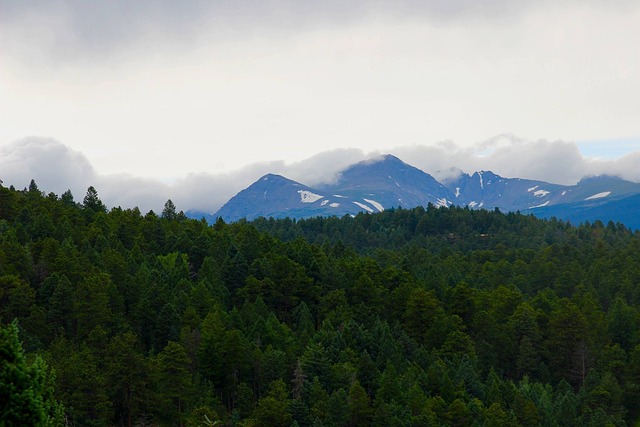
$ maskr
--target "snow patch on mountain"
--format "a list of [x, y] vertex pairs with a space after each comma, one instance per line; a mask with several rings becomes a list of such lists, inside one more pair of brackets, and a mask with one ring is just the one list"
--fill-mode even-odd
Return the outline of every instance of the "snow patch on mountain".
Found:
[[320, 205], [320, 206], [324, 206], [328, 203], [330, 202], [328, 201], [330, 200], [326, 199], [322, 201]]
[[354, 202], [352, 202], [361, 208], [366, 210], [367, 212], [372, 213], [374, 212], [373, 209], [366, 205], [355, 201]]
[[528, 192], [531, 192], [535, 190], [540, 186], [537, 185], [533, 187], [527, 189]]
[[531, 206], [528, 208], [531, 209], [538, 208], [547, 206], [550, 202], [551, 201], [547, 201], [539, 205]]
[[333, 208], [336, 208], [340, 206], [340, 203], [331, 203], [329, 206]]
[[457, 199], [460, 195], [460, 187], [456, 187], [456, 190], [455, 195]]
[[323, 198], [324, 196], [319, 195], [306, 190], [298, 190], [299, 195], [300, 194], [302, 204], [303, 203], [313, 203]]
[[384, 211], [384, 207], [378, 202], [374, 200], [364, 198], [365, 201], [373, 206], [380, 212]]
[[611, 193], [611, 191], [608, 191], [604, 192], [598, 193], [586, 198], [585, 200], [590, 200], [602, 198], [609, 196]]
[[543, 197], [549, 194], [551, 192], [544, 190], [540, 189], [542, 190], [538, 190], [533, 193], [535, 197]]

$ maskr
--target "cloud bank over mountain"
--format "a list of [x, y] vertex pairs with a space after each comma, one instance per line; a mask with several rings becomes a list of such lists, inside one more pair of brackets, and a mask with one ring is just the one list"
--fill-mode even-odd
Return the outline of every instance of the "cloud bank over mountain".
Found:
[[[70, 188], [77, 201], [81, 201], [88, 186], [94, 185], [106, 206], [138, 207], [144, 212], [151, 210], [159, 212], [167, 199], [171, 198], [180, 210], [194, 209], [213, 212], [238, 192], [266, 173], [279, 174], [311, 186], [335, 181], [341, 171], [358, 161], [375, 158], [387, 152], [364, 152], [359, 149], [339, 149], [322, 152], [300, 162], [288, 163], [281, 161], [254, 163], [231, 172], [221, 173], [192, 173], [169, 183], [156, 178], [119, 174], [102, 174], [94, 168], [86, 156], [53, 139], [36, 137], [30, 137], [0, 147], [0, 177], [6, 186], [12, 185], [19, 189], [26, 187], [33, 178], [42, 191], [60, 194]], [[447, 141], [432, 145], [399, 146], [386, 151], [441, 180], [453, 177], [461, 171], [469, 173], [479, 170], [490, 170], [504, 177], [515, 177], [539, 180], [562, 184], [574, 184], [584, 176], [609, 174], [640, 183], [640, 150], [615, 159], [596, 159], [583, 156], [575, 143], [562, 141], [528, 140], [509, 135], [501, 135], [472, 147], [462, 147]]]
[[640, 181], [640, 171], [636, 166], [640, 160], [640, 151], [633, 152], [616, 159], [602, 159], [585, 157], [580, 151], [575, 143], [563, 141], [527, 140], [511, 135], [500, 135], [489, 140], [468, 148], [458, 146], [451, 142], [444, 142], [431, 146], [420, 146], [398, 147], [391, 150], [399, 157], [403, 158], [433, 175], [438, 179], [442, 180], [455, 173], [451, 168], [457, 168], [467, 172], [482, 170], [490, 170], [502, 176], [542, 180], [560, 184], [574, 184], [584, 176], [608, 174], [615, 175], [630, 181]]

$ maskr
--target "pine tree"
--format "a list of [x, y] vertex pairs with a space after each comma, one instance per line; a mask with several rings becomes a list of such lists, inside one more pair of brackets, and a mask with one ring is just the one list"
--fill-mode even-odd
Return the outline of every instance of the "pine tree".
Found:
[[5, 327], [0, 327], [0, 425], [14, 426], [23, 425], [48, 426], [63, 426], [64, 411], [63, 406], [55, 400], [53, 390], [54, 377], [47, 370], [47, 366], [39, 356], [33, 364], [28, 364], [22, 350], [22, 346], [18, 338], [18, 329], [16, 321]]
[[280, 379], [271, 383], [265, 397], [261, 398], [258, 402], [254, 411], [253, 417], [256, 421], [256, 425], [260, 426], [289, 427], [292, 421], [292, 417], [288, 409], [291, 400], [289, 399], [285, 383]]
[[349, 417], [349, 425], [356, 427], [370, 425], [372, 413], [371, 403], [370, 399], [365, 390], [360, 384], [358, 380], [356, 379], [351, 386], [348, 397]]
[[83, 204], [84, 208], [94, 212], [105, 212], [106, 208], [98, 196], [97, 190], [92, 186], [87, 188], [87, 192], [83, 200]]
[[164, 208], [161, 214], [161, 217], [168, 220], [173, 220], [177, 218], [176, 206], [175, 205], [172, 201], [171, 199], [168, 199], [164, 205]]
[[33, 178], [30, 182], [30, 184], [28, 190], [28, 194], [31, 196], [42, 196], [43, 193], [40, 191], [34, 179]]
[[145, 358], [137, 349], [138, 343], [137, 337], [131, 331], [112, 338], [107, 347], [105, 359], [108, 390], [115, 407], [117, 419], [131, 427], [142, 406], [148, 394], [148, 378], [149, 371]]
[[183, 346], [176, 342], [170, 341], [167, 345], [157, 357], [157, 374], [156, 383], [158, 387], [158, 396], [163, 403], [161, 407], [162, 412], [161, 416], [171, 424], [183, 426], [184, 420], [184, 415], [187, 411], [192, 389], [192, 380], [191, 375], [188, 370], [189, 362], [188, 356]]
[[348, 396], [344, 389], [340, 388], [331, 395], [327, 403], [328, 412], [326, 420], [326, 424], [333, 426], [344, 426], [348, 423], [350, 415], [350, 410], [348, 400]]
[[64, 204], [68, 206], [75, 206], [74, 197], [72, 193], [69, 189], [63, 193], [60, 198], [60, 199], [63, 203]]

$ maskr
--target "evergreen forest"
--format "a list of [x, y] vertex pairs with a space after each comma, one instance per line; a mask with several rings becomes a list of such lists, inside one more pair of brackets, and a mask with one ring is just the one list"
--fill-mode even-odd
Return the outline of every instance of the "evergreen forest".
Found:
[[188, 218], [168, 200], [162, 213], [106, 207], [91, 186], [80, 202], [70, 193], [46, 194], [32, 181], [28, 189], [0, 188], [0, 425], [137, 426], [550, 426], [638, 426], [640, 411], [640, 235], [619, 224], [587, 223], [579, 226], [514, 213], [428, 206], [352, 216], [294, 220], [259, 219], [228, 224], [221, 220], [212, 225]]

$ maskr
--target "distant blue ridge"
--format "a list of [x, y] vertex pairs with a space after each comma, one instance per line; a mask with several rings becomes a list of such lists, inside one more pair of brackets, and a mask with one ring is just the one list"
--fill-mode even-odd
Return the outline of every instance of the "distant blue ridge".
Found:
[[479, 171], [472, 174], [461, 173], [457, 178], [441, 183], [427, 173], [391, 155], [385, 155], [380, 158], [356, 163], [342, 172], [334, 184], [317, 186], [313, 188], [279, 175], [267, 174], [234, 196], [215, 213], [192, 210], [185, 212], [189, 218], [204, 219], [212, 225], [220, 216], [226, 222], [234, 222], [243, 218], [250, 220], [260, 217], [289, 218], [296, 219], [323, 216], [334, 216], [355, 215], [361, 212], [378, 212], [383, 208], [411, 208], [430, 204], [441, 207], [455, 206], [466, 206], [473, 209], [499, 209], [504, 212], [518, 211], [544, 218], [556, 217], [576, 225], [587, 221], [618, 222], [634, 230], [640, 229], [640, 184], [626, 181], [618, 177], [604, 175], [584, 178], [575, 185], [562, 185], [533, 180], [502, 177], [490, 171]]

